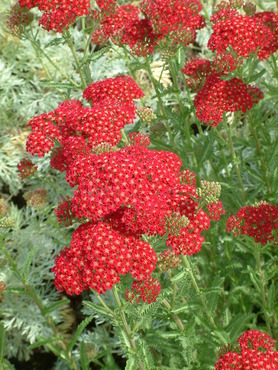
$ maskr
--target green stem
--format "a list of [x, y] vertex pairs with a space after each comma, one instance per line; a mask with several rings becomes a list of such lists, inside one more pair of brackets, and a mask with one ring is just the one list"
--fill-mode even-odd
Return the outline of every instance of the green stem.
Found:
[[[174, 87], [177, 92], [176, 91], [176, 95], [179, 105], [183, 120], [185, 117], [185, 113], [184, 104], [180, 96], [180, 91], [177, 78], [176, 69], [176, 65], [174, 61], [170, 59], [169, 64], [170, 70], [173, 82]], [[188, 143], [191, 153], [192, 161], [194, 166], [197, 170], [198, 173], [199, 171], [198, 164], [196, 156], [193, 147], [190, 132], [189, 126], [189, 122], [185, 122], [185, 132]]]
[[103, 306], [116, 320], [120, 321], [120, 319], [106, 304], [101, 297], [97, 292], [90, 288], [91, 291], [97, 298]]
[[[128, 324], [125, 314], [123, 310], [122, 304], [119, 296], [117, 290], [116, 286], [114, 285], [112, 289], [112, 292], [114, 296], [115, 300], [120, 312], [120, 315], [123, 326], [123, 328], [129, 340], [131, 348], [133, 349], [136, 354], [136, 345], [134, 340], [132, 337], [132, 333]], [[144, 367], [140, 359], [139, 360], [139, 368], [140, 370], [144, 370]]]
[[[3, 238], [1, 236], [0, 241], [0, 247], [4, 253], [11, 266], [21, 281], [26, 291], [30, 296], [39, 309], [42, 315], [45, 319], [48, 325], [52, 330], [55, 336], [60, 338], [61, 336], [54, 323], [50, 315], [43, 313], [45, 312], [45, 308], [42, 302], [37, 293], [33, 288], [28, 285], [18, 269], [17, 266], [6, 247], [5, 247]], [[77, 364], [73, 358], [72, 358], [70, 353], [68, 353], [66, 344], [60, 339], [58, 342], [63, 351], [67, 362], [73, 370], [78, 370]]]
[[240, 171], [238, 164], [238, 159], [236, 155], [235, 151], [231, 134], [231, 131], [226, 119], [226, 115], [223, 120], [226, 131], [226, 133], [228, 137], [229, 146], [231, 154], [233, 159], [233, 163], [235, 167], [237, 176], [239, 183], [241, 191], [241, 196], [243, 201], [245, 201], [245, 195], [244, 190], [243, 183]]
[[81, 80], [83, 89], [85, 89], [87, 85], [80, 63], [79, 59], [76, 52], [69, 30], [64, 29], [64, 37], [71, 51], [76, 64], [77, 69], [79, 73]]
[[209, 15], [206, 9], [206, 7], [203, 0], [200, 0], [201, 5], [202, 5], [205, 16], [205, 18], [208, 22], [210, 19]]
[[91, 42], [92, 35], [95, 29], [94, 27], [89, 34], [87, 40], [86, 37], [86, 31], [85, 33], [86, 25], [86, 19], [84, 16], [82, 19], [83, 43], [84, 43], [84, 53], [82, 61], [82, 65], [83, 63], [85, 64], [84, 68], [86, 68], [87, 74], [89, 78], [89, 82], [91, 85], [92, 81], [91, 72], [90, 70], [89, 63], [85, 61], [88, 55], [89, 46]]
[[70, 82], [76, 87], [79, 88], [79, 85], [66, 74], [65, 74], [59, 66], [55, 63], [52, 60], [43, 50], [36, 42], [35, 38], [31, 39], [25, 32], [25, 37], [31, 42], [34, 48], [37, 48], [41, 54], [45, 57], [56, 70], [61, 73], [62, 76]]
[[[175, 314], [171, 313], [171, 315], [173, 318], [178, 328], [183, 332], [185, 331], [185, 330], [184, 326], [179, 317]], [[167, 309], [167, 310], [171, 311], [172, 308], [168, 301], [165, 298], [162, 302]]]
[[194, 288], [198, 296], [206, 314], [212, 326], [216, 329], [216, 325], [212, 316], [210, 312], [199, 288], [196, 280], [192, 270], [189, 262], [186, 256], [184, 255], [181, 256], [182, 263], [186, 270], [189, 274]]
[[259, 156], [262, 169], [262, 171], [263, 171], [266, 183], [268, 195], [271, 195], [271, 187], [269, 178], [269, 174], [266, 168], [266, 167], [263, 155], [257, 133], [252, 114], [249, 110], [248, 112], [248, 116], [249, 120], [248, 121], [250, 129], [254, 137], [256, 145], [257, 152]]
[[161, 114], [163, 117], [165, 121], [166, 128], [169, 135], [170, 142], [171, 143], [169, 144], [174, 146], [174, 139], [173, 134], [168, 121], [168, 116], [164, 107], [164, 105], [162, 99], [160, 95], [160, 92], [157, 86], [157, 82], [153, 75], [150, 64], [148, 56], [147, 56], [145, 60], [146, 60], [146, 68], [150, 78], [155, 90], [158, 100], [158, 104]]
[[264, 277], [261, 265], [260, 252], [260, 246], [256, 243], [254, 243], [254, 254], [256, 261], [257, 272], [259, 276], [260, 290], [259, 292], [261, 296], [262, 300], [262, 304], [266, 323], [267, 328], [270, 335], [272, 336], [272, 332], [271, 328], [270, 319], [267, 309], [267, 303], [265, 289]]

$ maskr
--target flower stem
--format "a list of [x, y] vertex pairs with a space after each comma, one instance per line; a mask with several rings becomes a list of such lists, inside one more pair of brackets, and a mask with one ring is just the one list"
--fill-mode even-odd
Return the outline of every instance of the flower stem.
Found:
[[173, 134], [168, 121], [168, 116], [164, 107], [164, 105], [161, 97], [160, 92], [157, 86], [157, 82], [153, 75], [150, 64], [148, 56], [146, 58], [146, 68], [150, 78], [155, 90], [157, 97], [158, 101], [158, 105], [162, 116], [164, 117], [165, 121], [166, 128], [169, 136], [170, 141], [170, 145], [173, 145], [174, 147], [174, 139]]
[[61, 75], [74, 85], [75, 87], [79, 88], [80, 86], [72, 79], [65, 73], [62, 70], [57, 64], [52, 61], [52, 60], [43, 50], [37, 43], [34, 36], [32, 40], [25, 32], [25, 36], [32, 44], [34, 49], [37, 48], [37, 49], [50, 63], [57, 71], [61, 73]]
[[[118, 294], [116, 286], [114, 285], [112, 289], [112, 292], [114, 296], [116, 303], [120, 311], [120, 315], [123, 326], [123, 328], [129, 340], [131, 348], [136, 352], [136, 345], [134, 340], [132, 337], [132, 333], [127, 321], [126, 318], [119, 295]], [[139, 360], [139, 368], [140, 370], [144, 370], [144, 367], [140, 359]]]
[[188, 272], [190, 276], [193, 286], [198, 296], [206, 314], [211, 324], [215, 329], [216, 327], [216, 325], [212, 316], [203, 297], [201, 292], [199, 288], [196, 280], [192, 270], [189, 262], [186, 256], [184, 255], [181, 256], [182, 263], [185, 268]]
[[79, 73], [81, 80], [83, 89], [84, 88], [86, 88], [87, 84], [85, 79], [84, 74], [81, 67], [80, 62], [75, 49], [71, 36], [69, 30], [64, 29], [64, 37], [68, 45], [71, 50], [72, 54], [76, 64], [77, 69]]
[[259, 141], [257, 132], [256, 127], [254, 123], [253, 117], [250, 111], [248, 111], [248, 116], [249, 120], [248, 121], [251, 132], [254, 137], [256, 145], [257, 152], [260, 158], [261, 168], [262, 166], [262, 171], [263, 171], [266, 183], [268, 195], [271, 195], [271, 187], [269, 178], [269, 174], [266, 168], [266, 167], [262, 151], [261, 150], [260, 142]]
[[231, 134], [231, 131], [226, 119], [226, 116], [224, 116], [224, 120], [223, 120], [226, 131], [227, 137], [228, 135], [229, 146], [233, 160], [233, 161], [236, 171], [237, 176], [239, 183], [241, 191], [241, 196], [243, 201], [245, 201], [245, 195], [244, 190], [243, 183], [240, 171], [238, 164], [238, 159], [236, 155], [235, 151]]
[[267, 328], [270, 335], [272, 336], [272, 332], [271, 328], [270, 319], [267, 309], [267, 302], [265, 290], [264, 276], [261, 265], [260, 252], [260, 247], [258, 243], [254, 243], [254, 254], [256, 261], [257, 272], [259, 276], [259, 280], [260, 294], [262, 299], [262, 303], [266, 324]]
[[99, 294], [94, 290], [90, 288], [91, 292], [95, 295], [100, 302], [107, 311], [108, 312], [117, 320], [120, 321], [120, 319], [106, 304], [101, 297], [100, 294]]
[[[175, 314], [171, 313], [171, 315], [173, 318], [177, 326], [180, 330], [180, 331], [184, 332], [185, 330], [184, 326], [179, 317]], [[165, 298], [162, 302], [167, 309], [167, 310], [171, 311], [172, 308], [168, 301]]]
[[[176, 91], [176, 95], [179, 105], [183, 120], [185, 117], [184, 118], [185, 115], [184, 104], [181, 99], [180, 95], [180, 91], [177, 78], [176, 69], [176, 63], [172, 60], [170, 60], [169, 63], [170, 70], [173, 82], [174, 87], [177, 92]], [[197, 159], [192, 145], [191, 137], [189, 127], [189, 122], [185, 122], [185, 132], [188, 143], [191, 153], [192, 161], [194, 166], [197, 170], [198, 171], [199, 170], [198, 165]]]

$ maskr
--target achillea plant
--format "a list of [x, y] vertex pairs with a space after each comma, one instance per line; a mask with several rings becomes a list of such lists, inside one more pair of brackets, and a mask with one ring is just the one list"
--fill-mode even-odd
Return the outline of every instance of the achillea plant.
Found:
[[[26, 154], [11, 150], [4, 154], [0, 174], [3, 185], [0, 203], [1, 294], [0, 365], [10, 369], [15, 358], [32, 361], [33, 349], [42, 354], [50, 350], [57, 358], [49, 367], [87, 370], [91, 368], [128, 369], [277, 369], [277, 337], [277, 238], [278, 220], [276, 191], [278, 181], [277, 110], [277, 13], [272, 9], [257, 11], [253, 4], [235, 0], [209, 6], [202, 0], [143, 1], [139, 4], [119, 4], [115, 1], [71, 1], [18, 0], [7, 17], [7, 26], [12, 34], [21, 37], [21, 44], [33, 49], [36, 57], [29, 58], [27, 63], [41, 63], [36, 94], [53, 96], [51, 103], [24, 116], [27, 127]], [[21, 184], [20, 192], [15, 193], [15, 180], [11, 179], [9, 167], [17, 169]], [[7, 165], [7, 157], [11, 156], [11, 166]]]

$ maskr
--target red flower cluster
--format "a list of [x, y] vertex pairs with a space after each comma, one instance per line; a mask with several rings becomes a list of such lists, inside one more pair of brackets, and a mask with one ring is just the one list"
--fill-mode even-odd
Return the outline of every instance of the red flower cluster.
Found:
[[107, 143], [113, 146], [117, 144], [121, 137], [120, 130], [127, 124], [132, 123], [135, 117], [136, 107], [133, 100], [142, 97], [143, 93], [133, 79], [127, 76], [122, 76], [92, 83], [84, 91], [83, 96], [89, 101], [94, 101], [91, 108], [83, 106], [81, 102], [75, 100], [62, 102], [58, 108], [47, 114], [43, 114], [32, 119], [28, 124], [32, 129], [32, 133], [29, 135], [26, 147], [28, 152], [34, 155], [43, 156], [56, 146], [52, 153], [51, 166], [61, 171], [65, 171], [69, 164], [76, 158], [81, 155], [86, 155], [93, 152], [93, 148], [103, 143]]
[[250, 206], [245, 206], [238, 211], [236, 216], [234, 215], [230, 216], [227, 222], [226, 228], [228, 232], [234, 232], [234, 235], [248, 235], [254, 239], [258, 243], [265, 244], [268, 242], [278, 245], [278, 241], [277, 236], [273, 235], [273, 231], [278, 230], [278, 206], [271, 205], [263, 202], [256, 205]]
[[263, 93], [258, 88], [247, 85], [237, 77], [230, 80], [221, 80], [217, 74], [213, 74], [207, 78], [203, 87], [196, 95], [194, 101], [194, 105], [196, 108], [196, 115], [200, 120], [213, 126], [217, 126], [223, 119], [223, 114], [226, 112], [232, 112], [241, 111], [245, 113], [246, 111], [251, 109], [253, 105], [258, 102], [258, 100], [263, 98]]
[[176, 255], [198, 253], [204, 240], [201, 234], [202, 230], [209, 228], [210, 218], [199, 206], [195, 175], [190, 170], [180, 171], [182, 163], [177, 155], [170, 152], [150, 150], [146, 147], [151, 143], [146, 135], [135, 133], [129, 135], [129, 142], [121, 149], [114, 146], [120, 139], [120, 129], [133, 120], [136, 109], [133, 100], [142, 96], [142, 92], [130, 77], [118, 77], [94, 83], [86, 88], [83, 94], [84, 98], [93, 103], [91, 108], [86, 108], [78, 100], [66, 101], [53, 111], [34, 118], [29, 124], [33, 131], [30, 135], [27, 144], [27, 151], [41, 156], [52, 150], [51, 166], [61, 171], [66, 171], [66, 181], [75, 188], [73, 198], [68, 197], [60, 203], [56, 212], [59, 222], [65, 225], [70, 225], [74, 219], [84, 223], [74, 232], [71, 244], [57, 256], [53, 270], [56, 276], [54, 282], [57, 288], [61, 290], [65, 289], [68, 294], [78, 294], [90, 287], [98, 292], [103, 293], [119, 281], [121, 275], [128, 273], [137, 281], [134, 286], [140, 293], [142, 299], [147, 301], [154, 300], [159, 291], [159, 286], [151, 280], [151, 275], [155, 268], [157, 257], [155, 252], [148, 243], [142, 240], [143, 235], [168, 235], [167, 243]]
[[17, 164], [18, 172], [19, 170], [19, 175], [18, 175], [21, 180], [33, 175], [35, 173], [36, 173], [38, 167], [34, 164], [32, 162], [29, 158], [24, 158]]
[[130, 301], [132, 304], [135, 300], [138, 304], [142, 300], [143, 302], [147, 302], [149, 304], [156, 301], [157, 297], [159, 294], [161, 290], [161, 286], [158, 280], [151, 277], [146, 280], [142, 281], [134, 281], [130, 292], [128, 289], [126, 292], [126, 299]]
[[225, 214], [225, 209], [224, 211], [223, 206], [220, 200], [218, 200], [218, 202], [207, 204], [208, 212], [209, 210], [209, 215], [211, 219], [216, 221], [220, 219], [221, 215]]
[[242, 56], [248, 58], [250, 53], [257, 52], [258, 59], [266, 59], [278, 49], [277, 33], [278, 31], [278, 20], [277, 13], [271, 12], [264, 12], [249, 16], [242, 15], [235, 10], [226, 9], [219, 11], [211, 17], [211, 22], [213, 22], [213, 32], [208, 43], [208, 48], [220, 54], [224, 53], [230, 45], [235, 52], [236, 50], [238, 56]]
[[227, 348], [223, 348], [219, 360], [215, 366], [215, 370], [228, 370], [232, 369], [245, 370], [277, 370], [278, 366], [278, 353], [275, 349], [275, 341], [265, 333], [255, 330], [250, 330], [246, 332], [238, 339], [239, 347], [234, 347], [230, 346]]
[[202, 6], [198, 0], [189, 0], [185, 1], [177, 0], [144, 0], [141, 5], [140, 9], [145, 18], [139, 18], [139, 9], [132, 5], [123, 5], [111, 12], [93, 13], [94, 18], [99, 20], [101, 29], [95, 31], [91, 41], [98, 44], [106, 41], [109, 37], [118, 45], [126, 44], [131, 48], [132, 52], [140, 56], [145, 56], [153, 52], [156, 46], [165, 47], [182, 44], [187, 45], [195, 41], [196, 34], [196, 30], [205, 26], [205, 18], [197, 13], [201, 12]]
[[74, 23], [77, 17], [85, 15], [89, 13], [90, 5], [90, 0], [29, 0], [19, 0], [19, 4], [22, 8], [27, 7], [30, 9], [36, 7], [41, 11], [44, 12], [39, 22], [40, 25], [48, 31], [53, 30], [57, 32], [62, 33], [64, 28], [68, 28], [68, 25]]

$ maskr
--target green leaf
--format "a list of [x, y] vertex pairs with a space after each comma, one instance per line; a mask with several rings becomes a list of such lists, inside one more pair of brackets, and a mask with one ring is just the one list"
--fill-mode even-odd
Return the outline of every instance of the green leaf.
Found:
[[85, 343], [82, 340], [80, 347], [80, 355], [81, 369], [84, 370], [89, 370], [89, 366], [88, 366], [90, 361], [89, 360], [87, 356]]
[[138, 369], [138, 363], [139, 363], [138, 359], [133, 356], [129, 355], [128, 359], [126, 363], [125, 370], [133, 370]]
[[89, 323], [92, 321], [93, 317], [94, 316], [89, 316], [80, 323], [77, 328], [70, 342], [67, 347], [67, 352], [70, 352], [72, 348], [73, 348], [77, 341], [79, 337]]
[[101, 49], [100, 50], [93, 53], [85, 58], [85, 59], [81, 64], [81, 66], [88, 62], [94, 62], [101, 58], [106, 52], [110, 50], [110, 47], [105, 47]]
[[61, 300], [60, 300], [51, 304], [50, 306], [44, 308], [43, 312], [41, 313], [44, 315], [49, 313], [63, 306], [68, 304], [71, 301], [68, 299], [63, 299]]
[[113, 317], [104, 307], [96, 304], [89, 301], [83, 301], [83, 305], [87, 308], [93, 311], [94, 313], [98, 313], [104, 316], [104, 317], [108, 317], [107, 316], [111, 318]]
[[22, 271], [21, 272], [23, 280], [26, 281], [27, 276], [30, 270], [31, 264], [36, 253], [38, 249], [38, 246], [34, 246], [28, 253], [27, 257], [24, 264]]
[[30, 350], [43, 346], [47, 346], [47, 345], [60, 340], [63, 340], [63, 338], [62, 336], [58, 337], [56, 336], [52, 336], [52, 337], [39, 340], [35, 342], [29, 346], [28, 347], [29, 351]]
[[255, 289], [259, 292], [261, 291], [259, 278], [258, 278], [256, 270], [255, 270], [250, 266], [248, 264], [247, 268], [249, 275], [250, 279], [255, 287]]
[[226, 327], [226, 331], [230, 334], [231, 342], [235, 342], [238, 337], [246, 330], [246, 327], [248, 323], [254, 316], [254, 314], [249, 313], [247, 314], [240, 314], [232, 318], [231, 323]]
[[185, 64], [185, 52], [183, 47], [180, 47], [177, 52], [177, 61], [179, 69], [183, 68]]
[[4, 293], [9, 292], [9, 293], [22, 294], [27, 294], [27, 295], [30, 293], [26, 292], [25, 288], [17, 287], [7, 287], [4, 292]]
[[3, 324], [1, 322], [0, 327], [0, 364], [3, 363], [4, 356], [5, 344], [5, 333]]
[[66, 43], [66, 42], [63, 38], [59, 37], [55, 37], [57, 38], [52, 39], [52, 41], [51, 41], [44, 46], [44, 50], [45, 49], [52, 46], [57, 46], [62, 44], [62, 45]]
[[179, 273], [170, 279], [172, 283], [173, 282], [176, 282], [181, 280], [186, 274], [186, 273], [187, 272], [183, 271]]
[[259, 73], [255, 74], [253, 74], [251, 78], [250, 78], [248, 82], [250, 83], [255, 81], [259, 78], [265, 74], [266, 70], [267, 69], [262, 69]]
[[60, 89], [75, 89], [78, 87], [70, 83], [52, 83], [48, 82], [50, 83], [44, 83], [45, 88], [46, 87]]

